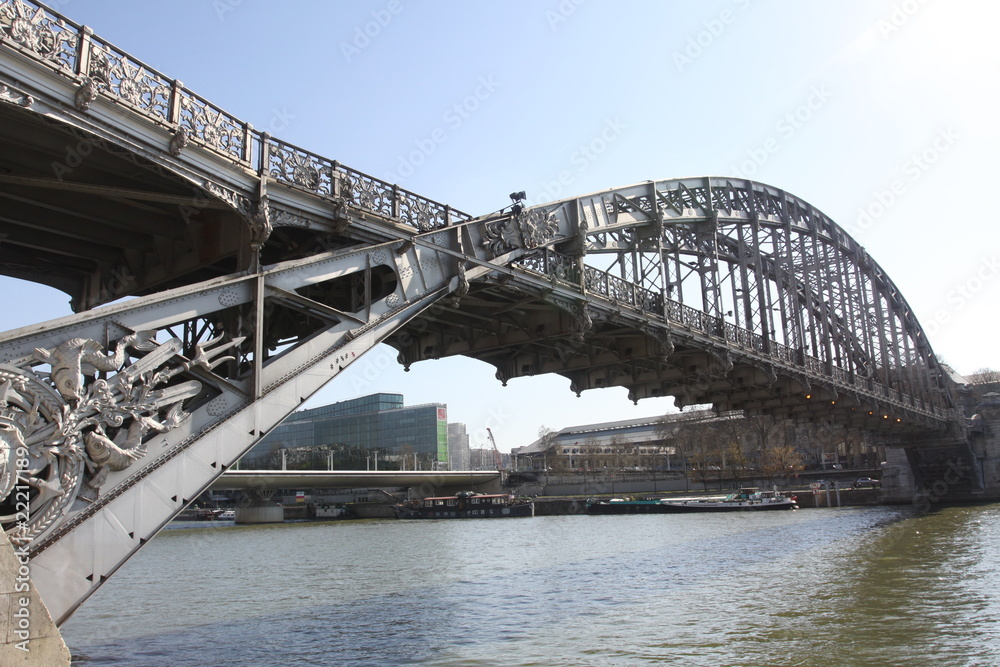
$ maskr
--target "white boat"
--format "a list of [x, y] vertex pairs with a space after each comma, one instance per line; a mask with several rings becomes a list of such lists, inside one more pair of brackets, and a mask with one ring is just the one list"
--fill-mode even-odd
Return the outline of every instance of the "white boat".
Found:
[[762, 491], [756, 488], [742, 488], [737, 492], [729, 495], [722, 499], [693, 499], [681, 501], [662, 501], [664, 505], [669, 505], [667, 512], [738, 511], [798, 510], [797, 498], [793, 496], [788, 496], [776, 491]]
[[587, 510], [589, 514], [634, 514], [657, 513], [713, 512], [734, 511], [758, 511], [792, 509], [798, 509], [797, 498], [793, 496], [789, 497], [777, 491], [761, 491], [756, 488], [742, 488], [737, 492], [722, 498], [690, 499], [682, 500], [656, 499], [632, 500], [625, 499], [595, 500], [588, 502]]

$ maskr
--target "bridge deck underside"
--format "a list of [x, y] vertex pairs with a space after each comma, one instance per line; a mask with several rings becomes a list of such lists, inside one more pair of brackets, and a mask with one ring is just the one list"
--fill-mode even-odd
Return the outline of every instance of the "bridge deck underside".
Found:
[[[170, 165], [166, 155], [150, 159], [126, 141], [95, 135], [93, 126], [83, 129], [5, 104], [0, 107], [0, 274], [44, 284], [68, 293], [74, 311], [81, 311], [127, 296], [147, 295], [248, 269], [252, 259], [247, 217], [254, 212], [235, 210], [232, 202], [218, 197], [193, 175], [185, 176], [182, 164]], [[332, 226], [318, 230], [276, 226], [261, 253], [261, 263], [272, 264], [356, 244], [359, 238], [378, 241], [365, 234], [342, 235]]]
[[128, 294], [143, 294], [231, 273], [237, 269], [237, 257], [245, 226], [226, 204], [207, 198], [196, 188], [141, 157], [102, 139], [8, 105], [0, 105], [0, 235], [0, 271], [6, 275], [46, 284], [70, 294], [77, 311]]
[[460, 354], [492, 364], [501, 383], [517, 377], [555, 373], [568, 378], [573, 392], [620, 386], [628, 389], [631, 400], [672, 395], [678, 408], [711, 403], [719, 410], [739, 410], [808, 419], [828, 419], [865, 429], [889, 430], [896, 434], [925, 433], [941, 424], [828, 383], [824, 385], [797, 369], [783, 368], [766, 359], [723, 349], [723, 344], [697, 332], [675, 327], [643, 314], [592, 301], [588, 305], [587, 322], [582, 321], [575, 305], [552, 296], [551, 292], [505, 277], [472, 284], [470, 291], [458, 304], [451, 298], [439, 302], [386, 342], [400, 351], [399, 360], [405, 365]]

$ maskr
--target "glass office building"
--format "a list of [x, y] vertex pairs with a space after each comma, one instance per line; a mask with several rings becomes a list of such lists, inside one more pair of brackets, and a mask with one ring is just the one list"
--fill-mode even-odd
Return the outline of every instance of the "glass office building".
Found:
[[445, 464], [448, 460], [447, 407], [439, 403], [404, 407], [402, 394], [379, 393], [294, 413], [262, 439], [246, 456], [252, 458], [279, 449], [289, 449], [327, 447], [339, 452], [363, 450], [377, 455], [380, 461], [397, 463], [401, 467], [412, 469], [414, 461], [422, 469], [428, 464]]

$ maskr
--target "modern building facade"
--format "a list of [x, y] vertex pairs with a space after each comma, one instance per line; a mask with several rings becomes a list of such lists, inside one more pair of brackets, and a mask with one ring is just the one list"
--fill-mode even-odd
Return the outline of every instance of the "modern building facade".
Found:
[[[449, 461], [447, 410], [446, 404], [436, 403], [405, 407], [402, 394], [379, 393], [294, 413], [262, 439], [243, 459], [251, 462], [279, 449], [302, 451], [310, 449], [323, 451], [333, 467], [374, 468], [381, 460], [383, 467], [395, 469], [427, 469], [447, 467]], [[334, 461], [343, 462], [341, 466], [333, 465]]]
[[462, 423], [452, 423], [448, 425], [448, 466], [450, 470], [471, 470], [470, 463], [470, 453], [469, 438], [466, 425]]

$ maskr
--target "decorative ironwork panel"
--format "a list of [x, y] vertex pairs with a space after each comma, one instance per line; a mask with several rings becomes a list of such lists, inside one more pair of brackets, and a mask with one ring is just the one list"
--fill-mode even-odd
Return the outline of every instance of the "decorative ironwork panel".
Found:
[[513, 264], [520, 268], [534, 272], [541, 275], [547, 275], [547, 264], [546, 257], [541, 254], [534, 254], [519, 259]]
[[180, 94], [179, 117], [177, 121], [180, 127], [187, 129], [189, 136], [203, 143], [211, 149], [239, 162], [248, 163], [249, 157], [246, 144], [247, 138], [247, 129], [246, 124], [189, 91], [183, 90]]
[[394, 190], [392, 185], [388, 183], [354, 170], [345, 170], [346, 175], [344, 196], [347, 201], [360, 208], [388, 217], [394, 217]]
[[682, 304], [676, 301], [668, 299], [666, 313], [667, 319], [674, 322], [683, 322], [683, 310], [684, 308]]
[[815, 373], [819, 374], [823, 374], [823, 364], [821, 360], [815, 357], [810, 356], [806, 356], [805, 361], [805, 367], [809, 370]]
[[554, 277], [571, 284], [578, 284], [580, 279], [579, 265], [575, 257], [549, 250], [547, 250], [546, 256], [548, 260], [549, 270]]
[[270, 137], [267, 144], [268, 161], [266, 168], [270, 176], [282, 182], [290, 184], [323, 196], [334, 197], [334, 162], [330, 160]]
[[37, 5], [23, 0], [3, 0], [0, 4], [0, 35], [3, 39], [31, 52], [44, 62], [54, 67], [72, 72], [77, 71], [77, 58], [79, 38], [78, 29], [75, 25]]
[[159, 73], [105, 42], [94, 37], [91, 45], [87, 75], [103, 87], [106, 93], [126, 103], [140, 113], [157, 121], [166, 123], [170, 121], [171, 94], [174, 83]]
[[595, 293], [604, 296], [608, 296], [607, 277], [606, 273], [590, 266], [584, 266], [585, 288], [588, 292]]
[[662, 295], [651, 290], [645, 289], [640, 287], [636, 287], [635, 292], [637, 299], [636, 306], [644, 312], [653, 312], [657, 313], [662, 310]]
[[793, 363], [795, 360], [792, 349], [785, 345], [778, 343], [772, 343], [771, 348], [773, 356], [779, 360], [788, 363]]
[[448, 226], [447, 207], [404, 190], [397, 189], [398, 213], [399, 222], [410, 225], [420, 231], [430, 231]]
[[631, 305], [635, 305], [633, 288], [633, 284], [617, 277], [608, 275], [606, 280], [608, 287], [608, 297], [614, 301]]
[[219, 344], [221, 337], [199, 344], [197, 359], [180, 357], [181, 343], [177, 338], [158, 343], [154, 331], [142, 331], [120, 338], [111, 349], [93, 339], [71, 338], [51, 349], [36, 348], [33, 358], [18, 366], [0, 365], [0, 451], [17, 453], [24, 465], [14, 470], [0, 462], [0, 502], [6, 498], [13, 487], [12, 471], [24, 486], [30, 509], [19, 515], [0, 515], [3, 527], [14, 544], [22, 546], [47, 534], [70, 510], [96, 501], [110, 473], [124, 470], [146, 457], [148, 436], [169, 431], [188, 420], [183, 403], [202, 392], [203, 384], [196, 380], [179, 381], [173, 379], [198, 363], [206, 370], [233, 357], [217, 358], [240, 341]]
[[574, 257], [545, 248], [544, 253], [533, 253], [518, 259], [513, 265], [573, 285], [579, 284], [579, 272], [577, 261]]
[[681, 316], [681, 321], [684, 325], [699, 331], [704, 331], [703, 312], [699, 310], [686, 306], [683, 306]]

